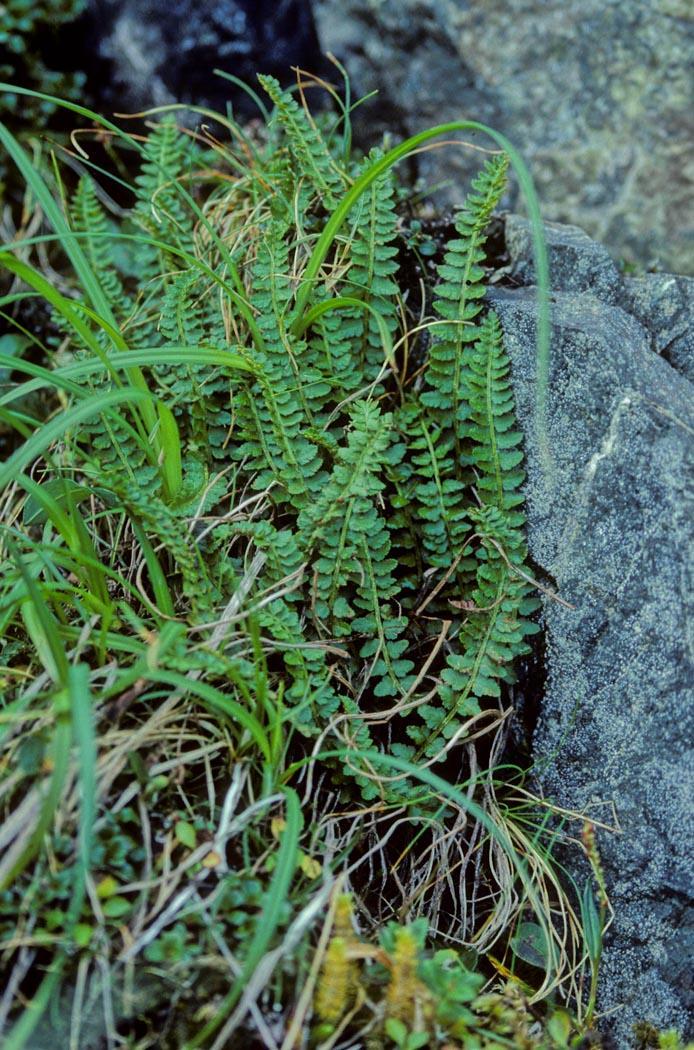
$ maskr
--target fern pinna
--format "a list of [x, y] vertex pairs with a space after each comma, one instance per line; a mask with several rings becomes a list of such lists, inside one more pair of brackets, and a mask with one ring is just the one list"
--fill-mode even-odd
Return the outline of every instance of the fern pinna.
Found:
[[[510, 374], [499, 319], [484, 308], [486, 228], [505, 186], [507, 158], [497, 155], [485, 165], [455, 220], [456, 231], [436, 269], [426, 354], [399, 352], [410, 318], [398, 279], [403, 242], [394, 175], [384, 172], [352, 204], [308, 295], [305, 324], [296, 315], [296, 300], [312, 250], [348, 187], [383, 156], [378, 150], [357, 161], [344, 158], [343, 140], [270, 77], [259, 78], [275, 109], [269, 127], [232, 156], [232, 190], [195, 188], [194, 174], [230, 160], [228, 150], [213, 158], [169, 119], [156, 126], [149, 138], [121, 253], [114, 252], [107, 235], [111, 227], [90, 180], [82, 180], [73, 203], [73, 221], [121, 330], [132, 347], [155, 347], [164, 357], [144, 371], [153, 392], [170, 410], [179, 443], [184, 483], [174, 498], [157, 473], [157, 458], [134, 455], [128, 430], [97, 420], [79, 435], [88, 463], [106, 466], [104, 485], [178, 585], [177, 613], [203, 638], [231, 600], [236, 622], [259, 633], [288, 716], [301, 737], [333, 731], [353, 749], [389, 748], [398, 756], [431, 763], [465, 740], [487, 712], [498, 711], [517, 656], [527, 651], [535, 601], [524, 563], [521, 438], [515, 422]], [[403, 799], [413, 790], [403, 778], [382, 784], [355, 759], [340, 764], [368, 798]], [[256, 641], [243, 643], [243, 628], [232, 645], [220, 644], [214, 673], [236, 661], [242, 681], [251, 682]], [[196, 352], [229, 349], [248, 363], [247, 373], [199, 363]], [[136, 283], [122, 263], [126, 250], [140, 275]]]

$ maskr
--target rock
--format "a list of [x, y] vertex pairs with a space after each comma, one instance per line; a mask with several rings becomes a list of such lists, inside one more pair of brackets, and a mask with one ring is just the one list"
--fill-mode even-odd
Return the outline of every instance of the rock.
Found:
[[228, 100], [233, 100], [237, 114], [258, 116], [254, 104], [244, 92], [212, 73], [217, 67], [257, 87], [257, 72], [274, 74], [285, 84], [293, 81], [292, 64], [317, 72], [322, 66], [309, 0], [210, 0], [204, 4], [189, 0], [88, 0], [88, 10], [79, 32], [72, 43], [71, 66], [88, 68], [90, 86], [101, 108], [136, 110], [174, 102], [187, 102], [224, 111]]
[[694, 327], [691, 322], [694, 315], [694, 278], [664, 274], [648, 274], [642, 277], [629, 279], [624, 281], [625, 297], [631, 311], [652, 333], [653, 349], [664, 357], [678, 370], [694, 382]]
[[[353, 114], [361, 134], [377, 140], [384, 129], [402, 136], [451, 119], [472, 118], [504, 131], [526, 158], [532, 169], [547, 218], [576, 223], [604, 242], [613, 254], [644, 265], [654, 262], [687, 274], [694, 271], [691, 194], [692, 167], [686, 130], [693, 103], [690, 59], [694, 37], [694, 22], [686, 0], [607, 0], [586, 0], [578, 5], [549, 0], [313, 0], [321, 44], [346, 62], [357, 96], [378, 89], [380, 95]], [[460, 201], [480, 160], [477, 151], [449, 148], [421, 153], [417, 165], [426, 184], [450, 183], [438, 201]]]
[[[617, 303], [624, 297], [622, 275], [607, 250], [595, 242], [582, 230], [575, 226], [552, 223], [545, 223], [545, 235], [547, 246], [552, 289], [568, 292], [584, 292], [592, 294], [606, 303]], [[516, 215], [508, 215], [505, 226], [506, 247], [510, 260], [510, 275], [521, 284], [529, 285], [534, 283], [534, 268], [531, 229], [528, 220]]]
[[[615, 806], [622, 833], [598, 835], [615, 917], [602, 960], [599, 1008], [609, 1017], [604, 1023], [620, 1049], [631, 1046], [631, 1025], [644, 1017], [660, 1027], [677, 1026], [684, 1035], [694, 1011], [690, 972], [694, 935], [691, 889], [694, 884], [694, 836], [692, 778], [691, 658], [685, 631], [694, 611], [691, 582], [694, 391], [691, 382], [651, 349], [662, 341], [665, 322], [652, 303], [683, 294], [677, 278], [622, 282], [601, 248], [574, 229], [550, 228], [547, 233], [553, 260], [552, 343], [547, 425], [552, 464], [548, 471], [541, 461], [535, 425], [535, 308], [533, 287], [494, 287], [487, 295], [502, 318], [520, 418], [527, 442], [529, 546], [539, 571], [552, 579], [571, 610], [550, 599], [544, 605], [547, 651], [547, 687], [534, 739], [536, 777], [543, 791], [560, 805], [609, 819], [609, 802]], [[533, 279], [522, 222], [511, 217], [507, 223], [507, 245], [515, 278]], [[684, 304], [675, 314], [684, 326]], [[579, 864], [573, 874], [584, 881]]]
[[[588, 293], [605, 303], [618, 305], [638, 320], [648, 336], [650, 347], [690, 380], [694, 379], [694, 278], [665, 273], [649, 274], [636, 278], [623, 275], [605, 248], [594, 241], [579, 227], [545, 222], [544, 226], [551, 276], [550, 281], [553, 291]], [[530, 225], [527, 219], [511, 214], [505, 218], [505, 247], [509, 262], [500, 275], [522, 285], [531, 285], [534, 281], [534, 266]]]

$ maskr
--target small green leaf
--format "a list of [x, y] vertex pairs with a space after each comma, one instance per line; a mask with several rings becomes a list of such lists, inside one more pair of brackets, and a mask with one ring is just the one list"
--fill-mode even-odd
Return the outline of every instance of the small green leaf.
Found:
[[114, 919], [122, 917], [130, 911], [132, 906], [131, 902], [121, 896], [116, 895], [108, 899], [103, 906], [102, 910], [105, 917]]
[[100, 880], [96, 887], [96, 891], [98, 899], [106, 900], [116, 895], [119, 885], [116, 879], [111, 875], [107, 875]]
[[385, 1023], [385, 1032], [398, 1047], [405, 1048], [407, 1039], [407, 1029], [404, 1023], [400, 1020], [396, 1018], [388, 1018]]
[[545, 968], [549, 952], [545, 932], [538, 924], [530, 922], [524, 922], [519, 925], [518, 930], [511, 942], [511, 946], [516, 956], [526, 962], [539, 968]]
[[47, 742], [41, 734], [35, 734], [20, 742], [18, 749], [18, 757], [17, 762], [20, 769], [25, 775], [34, 776], [40, 772], [45, 757]]
[[90, 942], [94, 932], [94, 928], [90, 925], [86, 923], [78, 923], [73, 927], [72, 934], [73, 940], [76, 946], [82, 948], [86, 948]]
[[175, 836], [178, 842], [185, 847], [191, 850], [195, 848], [197, 841], [196, 831], [192, 824], [186, 821], [179, 821], [175, 826]]
[[547, 1032], [558, 1048], [568, 1046], [568, 1040], [571, 1033], [571, 1020], [569, 1015], [565, 1010], [557, 1009], [551, 1016], [547, 1024]]
[[[17, 333], [6, 333], [0, 337], [0, 353], [12, 357], [20, 357], [26, 348], [31, 345], [30, 340], [26, 337]], [[10, 368], [0, 368], [0, 383], [4, 383], [9, 380], [11, 372]]]

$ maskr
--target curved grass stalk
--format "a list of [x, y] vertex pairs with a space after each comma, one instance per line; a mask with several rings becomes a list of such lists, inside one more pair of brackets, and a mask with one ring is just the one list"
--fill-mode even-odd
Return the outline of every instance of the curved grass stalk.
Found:
[[356, 297], [344, 296], [340, 296], [317, 304], [307, 311], [297, 332], [300, 337], [320, 317], [329, 311], [355, 308], [365, 310], [373, 316], [378, 327], [384, 352], [385, 359], [391, 368], [395, 369], [395, 362], [391, 335], [381, 314], [375, 306]]
[[142, 367], [154, 367], [158, 365], [185, 364], [199, 364], [229, 368], [255, 375], [257, 367], [243, 355], [219, 349], [191, 346], [168, 346], [136, 349], [109, 355], [107, 363], [101, 360], [77, 361], [53, 370], [0, 353], [0, 367], [4, 366], [33, 375], [34, 379], [17, 385], [0, 398], [0, 406], [9, 404], [45, 387], [53, 387], [64, 390], [80, 398], [89, 397], [91, 390], [72, 382], [72, 377], [87, 377], [113, 369], [126, 368], [130, 365]]
[[0, 489], [12, 481], [16, 473], [25, 469], [32, 461], [43, 453], [59, 438], [72, 427], [80, 424], [95, 415], [112, 410], [118, 405], [130, 402], [141, 402], [147, 399], [154, 400], [153, 396], [138, 390], [126, 388], [92, 396], [46, 423], [37, 431], [0, 466]]

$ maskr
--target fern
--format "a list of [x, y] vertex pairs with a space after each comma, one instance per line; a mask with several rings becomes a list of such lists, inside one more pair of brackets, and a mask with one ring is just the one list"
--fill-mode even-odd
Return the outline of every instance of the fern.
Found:
[[[352, 308], [348, 310], [332, 310], [325, 313], [314, 323], [309, 344], [315, 369], [327, 385], [330, 401], [334, 404], [364, 387], [365, 375], [356, 353], [364, 331], [364, 320], [360, 310]], [[322, 288], [319, 297], [323, 302], [331, 296], [327, 288]], [[322, 411], [314, 408], [314, 420], [322, 422]]]
[[[415, 686], [418, 654], [430, 651], [432, 627], [413, 613], [425, 596], [430, 615], [452, 620], [444, 650], [429, 674], [438, 683], [435, 695], [389, 732], [389, 746], [398, 754], [435, 757], [512, 680], [512, 660], [525, 650], [533, 601], [523, 568], [520, 435], [515, 426], [509, 366], [497, 317], [483, 314], [485, 236], [489, 217], [503, 190], [507, 158], [492, 159], [475, 180], [438, 273], [433, 309], [444, 324], [435, 324], [421, 377], [394, 392], [384, 369], [383, 324], [394, 344], [399, 338], [402, 310], [398, 285], [398, 215], [393, 174], [381, 175], [355, 204], [312, 298], [328, 307], [302, 335], [292, 329], [294, 298], [307, 244], [351, 182], [382, 156], [377, 149], [356, 166], [333, 154], [308, 112], [271, 77], [259, 78], [276, 108], [255, 179], [240, 180], [230, 195], [212, 194], [205, 206], [209, 222], [223, 230], [238, 267], [233, 283], [251, 305], [254, 330], [208, 275], [227, 280], [226, 263], [180, 192], [188, 166], [201, 154], [168, 118], [153, 128], [147, 143], [131, 221], [159, 244], [138, 243], [133, 251], [139, 279], [135, 298], [118, 272], [107, 234], [110, 227], [90, 179], [82, 179], [72, 206], [74, 228], [83, 234], [90, 262], [133, 345], [206, 347], [238, 343], [255, 366], [254, 377], [235, 381], [195, 363], [160, 367], [150, 381], [176, 417], [183, 446], [184, 488], [175, 501], [163, 499], [152, 465], [146, 468], [126, 429], [115, 434], [108, 419], [85, 428], [92, 458], [96, 457], [118, 502], [165, 554], [192, 623], [203, 624], [238, 586], [251, 551], [262, 551], [265, 563], [246, 600], [281, 669], [285, 704], [296, 729], [307, 735], [347, 715], [348, 736], [364, 748], [375, 746], [365, 716], [410, 695]], [[266, 511], [260, 520], [218, 524], [199, 546], [190, 535], [189, 520], [225, 500], [224, 484], [212, 481], [212, 464], [232, 469], [234, 491], [262, 492]], [[384, 796], [377, 782], [363, 776], [357, 780], [369, 797]], [[359, 306], [329, 308], [336, 297], [358, 298]], [[248, 682], [252, 677], [252, 656], [239, 658]], [[200, 258], [204, 266], [191, 266], [178, 252]], [[334, 643], [342, 647], [340, 658], [325, 655]]]
[[[465, 418], [460, 429], [460, 435], [470, 443], [464, 461], [475, 469], [475, 486], [481, 500], [505, 511], [517, 506], [524, 500], [520, 489], [525, 476], [519, 468], [523, 458], [521, 446], [522, 435], [516, 428], [513, 393], [509, 373], [510, 367], [508, 357], [504, 350], [501, 326], [496, 314], [490, 310], [480, 327], [478, 341], [468, 355], [463, 384], [466, 404]], [[519, 525], [523, 518], [515, 518]]]
[[[169, 798], [171, 809], [153, 821], [151, 871], [198, 862], [225, 893], [229, 864], [268, 879], [269, 934], [257, 921], [240, 958], [249, 974], [287, 918], [280, 901], [289, 884], [310, 896], [321, 850], [352, 869], [356, 826], [364, 826], [358, 863], [377, 856], [379, 832], [391, 809], [421, 822], [388, 872], [418, 910], [456, 889], [431, 876], [441, 841], [442, 798], [427, 785], [387, 771], [430, 765], [464, 743], [499, 724], [518, 658], [528, 651], [537, 601], [529, 578], [522, 509], [523, 458], [501, 325], [484, 304], [486, 227], [503, 190], [507, 159], [492, 159], [475, 180], [427, 299], [436, 320], [417, 341], [406, 329], [420, 324], [399, 281], [407, 259], [397, 185], [379, 149], [357, 160], [348, 157], [350, 100], [337, 119], [317, 120], [270, 76], [259, 78], [275, 109], [268, 125], [241, 128], [228, 116], [229, 141], [199, 146], [206, 130], [184, 135], [168, 117], [145, 136], [135, 202], [120, 229], [103, 210], [94, 180], [81, 178], [68, 212], [85, 254], [71, 253], [83, 288], [113, 317], [124, 338], [96, 327], [96, 344], [78, 322], [48, 361], [66, 375], [46, 412], [121, 382], [147, 386], [153, 397], [71, 429], [49, 422], [44, 445], [38, 411], [14, 410], [10, 388], [1, 414], [30, 444], [29, 474], [4, 492], [13, 541], [23, 550], [1, 589], [0, 635], [12, 643], [1, 676], [13, 685], [35, 679], [42, 711], [54, 711], [65, 742], [64, 761], [51, 768], [55, 752], [18, 743], [19, 767], [49, 769], [51, 784], [40, 819], [68, 831], [75, 825], [79, 792], [71, 791], [70, 812], [49, 813], [74, 748], [82, 754], [88, 725], [79, 708], [128, 711], [123, 728], [163, 771], [197, 761], [202, 783], [235, 770], [220, 813], [210, 789], [210, 811], [192, 827], [202, 796], [194, 783], [152, 774], [132, 755], [142, 805]], [[347, 1013], [378, 1012], [366, 1038], [417, 1042], [445, 1034], [432, 991], [472, 1003], [479, 987], [458, 967], [456, 988], [448, 980], [454, 960], [423, 957], [423, 926], [391, 930], [378, 947], [358, 944], [342, 922], [329, 949], [316, 1009], [324, 1021], [342, 1026], [315, 1039], [357, 1038]], [[68, 929], [62, 900], [48, 933], [92, 952], [90, 910]], [[241, 980], [193, 1039], [207, 1043], [235, 1006]], [[309, 795], [314, 785], [317, 817], [301, 842], [295, 790]], [[97, 924], [126, 922], [125, 896], [102, 900]], [[217, 946], [231, 936], [238, 912], [219, 899]], [[45, 364], [35, 365], [21, 338], [15, 362], [43, 384]], [[464, 853], [482, 857], [471, 798]], [[195, 709], [202, 703], [223, 720], [212, 741]], [[61, 217], [37, 179], [33, 188], [60, 233]], [[114, 765], [119, 798], [133, 797], [121, 759]], [[464, 1040], [477, 1023], [458, 1009], [455, 1034]], [[266, 848], [265, 821], [280, 841], [276, 858]], [[75, 718], [59, 725], [74, 685]], [[171, 761], [165, 749], [183, 731], [185, 742]], [[286, 798], [285, 824], [267, 805]], [[105, 370], [116, 343], [121, 374]], [[100, 358], [100, 370], [81, 368], [92, 352]], [[383, 994], [373, 997], [366, 971], [371, 971]], [[32, 270], [6, 264], [31, 284]], [[357, 958], [369, 961], [356, 985]], [[127, 943], [141, 937], [136, 918]]]
[[412, 506], [416, 528], [421, 536], [424, 559], [431, 566], [445, 569], [455, 566], [452, 582], [463, 590], [474, 568], [467, 545], [471, 532], [466, 510], [469, 498], [463, 483], [472, 480], [470, 456], [466, 456], [472, 423], [468, 418], [472, 379], [470, 374], [472, 348], [481, 333], [477, 319], [482, 309], [484, 242], [490, 214], [503, 189], [508, 159], [503, 156], [489, 162], [473, 184], [473, 188], [456, 220], [457, 239], [449, 242], [443, 264], [438, 267], [435, 306], [437, 312], [448, 324], [433, 327], [423, 387], [418, 397], [411, 399], [399, 415], [409, 452], [394, 480]]
[[239, 420], [245, 441], [238, 451], [258, 472], [255, 484], [260, 488], [277, 481], [289, 500], [302, 505], [311, 487], [317, 484], [316, 476], [322, 462], [316, 446], [303, 432], [310, 424], [309, 408], [301, 378], [299, 360], [303, 347], [302, 342], [290, 345], [285, 323], [291, 296], [289, 273], [289, 249], [284, 222], [272, 219], [267, 227], [251, 271], [253, 304], [258, 311], [258, 325], [264, 339], [264, 351], [252, 351], [253, 358], [258, 365], [259, 377], [250, 389], [240, 397]]
[[[136, 178], [136, 203], [132, 213], [133, 220], [146, 235], [157, 241], [185, 251], [193, 250], [193, 220], [176, 185], [185, 176], [185, 162], [191, 155], [190, 141], [181, 133], [172, 117], [167, 117], [157, 124], [148, 137], [147, 148], [140, 172]], [[134, 253], [140, 284], [147, 291], [147, 281], [166, 280], [169, 271], [180, 268], [180, 257], [155, 244], [137, 243]]]
[[422, 557], [429, 566], [446, 568], [455, 562], [460, 573], [469, 567], [467, 544], [471, 533], [465, 488], [456, 477], [453, 467], [454, 459], [454, 444], [452, 436], [444, 429], [433, 414], [425, 412], [416, 402], [409, 402], [399, 413], [398, 420], [407, 444], [407, 453], [394, 475], [415, 515], [415, 530]]
[[115, 473], [103, 473], [100, 479], [105, 489], [115, 496], [133, 521], [150, 535], [155, 537], [170, 557], [173, 569], [180, 574], [182, 594], [190, 608], [189, 620], [194, 623], [199, 623], [211, 618], [216, 604], [220, 597], [210, 578], [209, 571], [201, 552], [190, 533], [185, 513], [178, 513], [155, 492], [151, 483], [147, 486], [147, 476], [140, 473], [135, 483]]
[[352, 428], [348, 434], [347, 444], [338, 449], [334, 467], [318, 498], [304, 509], [298, 519], [299, 543], [307, 555], [318, 553], [312, 584], [312, 599], [316, 617], [338, 635], [350, 634], [350, 621], [354, 614], [353, 608], [340, 592], [346, 589], [349, 581], [360, 569], [358, 553], [364, 533], [374, 527], [376, 515], [374, 501], [383, 490], [383, 482], [379, 475], [388, 447], [392, 416], [383, 416], [376, 405], [368, 402], [357, 402], [351, 412]]
[[266, 75], [258, 75], [258, 80], [271, 99], [275, 107], [274, 118], [286, 135], [287, 146], [293, 159], [298, 177], [297, 182], [304, 178], [308, 179], [314, 193], [320, 197], [328, 208], [333, 207], [337, 198], [345, 188], [345, 176], [335, 163], [316, 124], [304, 108], [300, 106], [288, 91], [283, 91], [277, 79]]
[[[411, 619], [417, 596], [433, 586], [431, 612], [450, 616], [450, 600], [463, 611], [450, 630], [435, 700], [418, 704], [391, 748], [400, 755], [434, 757], [512, 679], [512, 658], [524, 652], [533, 604], [523, 572], [520, 435], [515, 428], [508, 361], [496, 315], [482, 316], [484, 242], [489, 216], [503, 189], [507, 158], [497, 157], [485, 166], [455, 223], [459, 238], [451, 242], [438, 274], [434, 306], [446, 325], [434, 327], [423, 380], [387, 412], [373, 400], [349, 401], [359, 391], [387, 398], [381, 331], [372, 313], [377, 310], [393, 341], [397, 340], [400, 321], [397, 257], [398, 220], [392, 175], [381, 176], [351, 210], [346, 237], [339, 245], [340, 271], [316, 289], [315, 300], [323, 303], [338, 295], [359, 298], [364, 306], [325, 310], [305, 337], [292, 335], [293, 279], [303, 240], [323, 206], [330, 208], [352, 177], [331, 152], [306, 111], [270, 77], [260, 79], [275, 105], [273, 146], [262, 173], [275, 190], [257, 225], [243, 274], [261, 340], [235, 328], [256, 368], [256, 377], [231, 388], [228, 380], [197, 365], [171, 365], [158, 373], [159, 388], [179, 420], [189, 478], [206, 473], [205, 456], [235, 462], [237, 478], [264, 492], [288, 524], [279, 527], [267, 520], [221, 527], [204, 550], [209, 573], [203, 590], [193, 593], [203, 568], [186, 532], [184, 500], [163, 510], [157, 495], [146, 501], [134, 477], [114, 485], [128, 510], [168, 550], [196, 622], [215, 607], [244, 571], [223, 549], [242, 541], [265, 554], [260, 594], [278, 594], [260, 605], [258, 624], [283, 661], [286, 705], [298, 730], [308, 734], [340, 712], [348, 717], [350, 736], [363, 747], [374, 746], [364, 715], [382, 702], [407, 696], [415, 681], [413, 651], [429, 644], [427, 630]], [[197, 347], [224, 343], [230, 323], [221, 324], [207, 278], [164, 250], [143, 244], [137, 251], [145, 280], [165, 278], [157, 318], [146, 298], [135, 313], [134, 331], [156, 343]], [[172, 122], [166, 120], [151, 133], [133, 217], [153, 235], [195, 254], [194, 227], [175, 185], [185, 164], [186, 145]], [[115, 303], [130, 305], [108, 253], [95, 236], [92, 257]], [[87, 184], [78, 200], [83, 227], [103, 234], [105, 221]], [[323, 639], [347, 646], [337, 677], [327, 661]], [[369, 798], [380, 794], [378, 785], [366, 777], [357, 779]], [[105, 456], [105, 438], [97, 433], [93, 445]], [[297, 231], [293, 219], [298, 208], [307, 224]], [[374, 150], [355, 174], [381, 156]], [[188, 489], [191, 494], [204, 482], [200, 476]]]
[[[350, 247], [351, 262], [345, 292], [363, 299], [365, 306], [377, 309], [393, 339], [399, 326], [398, 298], [399, 289], [394, 277], [398, 268], [396, 258], [398, 251], [396, 244], [398, 218], [395, 205], [395, 186], [393, 174], [389, 172], [375, 181], [355, 206], [349, 217], [353, 231]], [[380, 332], [372, 310], [362, 310], [354, 339], [351, 367], [353, 379], [345, 386], [346, 390], [355, 389], [376, 377], [384, 363], [384, 351]], [[374, 148], [364, 162], [364, 168], [378, 160], [382, 153]]]
[[133, 308], [130, 298], [126, 293], [116, 266], [113, 244], [109, 237], [110, 227], [105, 211], [98, 198], [93, 179], [85, 174], [79, 180], [71, 202], [70, 215], [75, 232], [83, 235], [80, 239], [92, 269], [100, 284], [108, 300], [114, 315], [121, 323], [127, 318]]
[[459, 237], [448, 243], [444, 261], [438, 268], [435, 307], [438, 314], [447, 324], [435, 328], [429, 353], [426, 375], [426, 388], [421, 397], [422, 403], [435, 411], [439, 424], [454, 434], [458, 456], [460, 452], [458, 426], [463, 395], [462, 387], [463, 357], [466, 348], [478, 338], [478, 327], [475, 321], [482, 309], [481, 300], [485, 292], [483, 262], [486, 231], [490, 216], [502, 193], [505, 183], [508, 160], [505, 154], [488, 162], [473, 183], [473, 189], [457, 217], [455, 226]]

